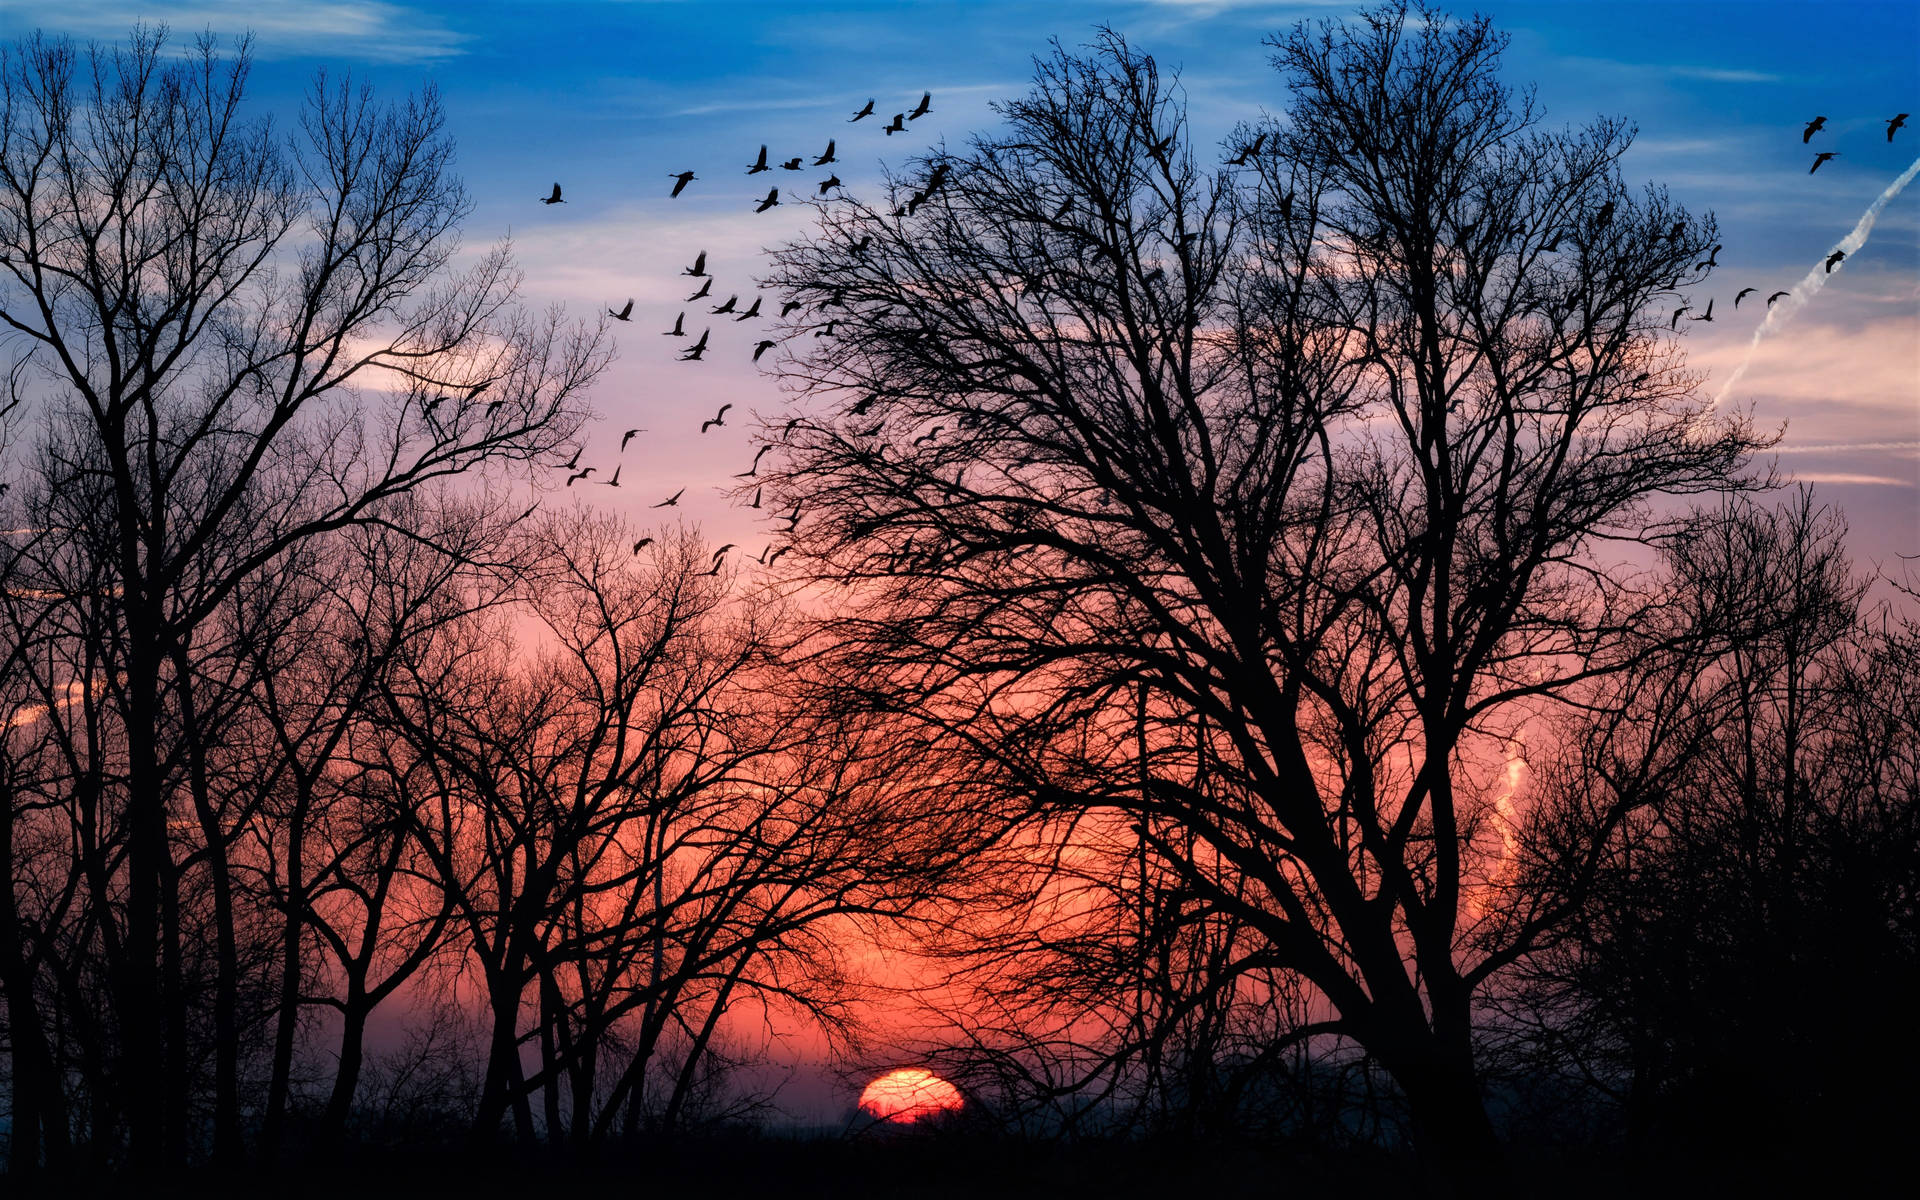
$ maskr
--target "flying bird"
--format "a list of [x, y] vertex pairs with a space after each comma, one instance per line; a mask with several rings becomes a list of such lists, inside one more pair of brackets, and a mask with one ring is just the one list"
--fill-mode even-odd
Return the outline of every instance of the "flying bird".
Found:
[[757, 473], [758, 464], [767, 453], [773, 448], [771, 444], [766, 444], [761, 447], [755, 456], [748, 471], [740, 473], [737, 477], [751, 477]]
[[892, 119], [892, 123], [883, 128], [888, 137], [897, 132], [904, 132], [906, 128], [905, 123], [905, 115], [901, 113], [895, 113]]
[[700, 431], [703, 435], [710, 427], [725, 427], [724, 415], [733, 405], [729, 402], [721, 407], [715, 417], [703, 422]]
[[770, 169], [767, 160], [767, 147], [763, 144], [760, 148], [756, 162], [749, 165], [747, 171], [748, 175], [764, 172]]
[[1708, 259], [1696, 264], [1696, 270], [1717, 266], [1717, 254], [1719, 250], [1723, 248], [1723, 245], [1717, 244], [1711, 248]]
[[707, 347], [710, 330], [704, 330], [700, 339], [683, 351], [681, 356], [683, 361], [701, 361]]
[[751, 306], [735, 317], [736, 321], [743, 321], [759, 317], [762, 300], [757, 294]]
[[1710, 297], [1708, 306], [1703, 315], [1698, 316], [1691, 318], [1692, 320], [1710, 322], [1714, 320], [1712, 313], [1714, 300]]
[[729, 551], [735, 547], [735, 543], [727, 543], [715, 551], [712, 556], [712, 560], [716, 561]]
[[681, 274], [693, 277], [707, 277], [706, 266], [707, 252], [703, 250], [698, 253], [695, 261], [691, 267], [683, 269]]
[[619, 487], [619, 477], [622, 467], [621, 465], [617, 465], [613, 476], [606, 482], [606, 486], [615, 487]]
[[780, 315], [783, 319], [804, 306], [802, 302], [797, 300], [790, 300], [782, 304]]
[[637, 427], [628, 430], [624, 432], [620, 445], [620, 449], [622, 453], [630, 441], [639, 433], [646, 431], [642, 428]]
[[835, 149], [836, 143], [834, 139], [830, 139], [823, 153], [814, 160], [812, 166], [830, 165], [837, 161], [835, 155]]
[[712, 567], [709, 571], [700, 573], [701, 577], [712, 576], [718, 576], [722, 564], [716, 559]]
[[1816, 172], [1822, 164], [1835, 157], [1839, 156], [1839, 152], [1818, 152], [1812, 166], [1810, 167], [1809, 174]]
[[1736, 295], [1734, 302], [1734, 306], [1737, 311], [1741, 301], [1746, 295], [1757, 291], [1757, 287], [1749, 287], [1739, 291]]
[[1896, 132], [1904, 126], [1910, 114], [1906, 113], [1900, 113], [1888, 120], [1886, 133], [1887, 141], [1891, 143]]
[[1670, 329], [1677, 329], [1677, 322], [1682, 315], [1690, 311], [1689, 306], [1681, 306], [1672, 316], [1670, 323]]
[[544, 204], [549, 205], [557, 204], [565, 202], [562, 196], [562, 189], [560, 184], [556, 182], [553, 186], [551, 193], [540, 201]]
[[757, 206], [754, 210], [756, 213], [765, 211], [779, 204], [779, 189], [775, 187], [770, 189], [769, 193]]
[[909, 113], [907, 119], [916, 120], [930, 111], [931, 103], [931, 97], [930, 92], [923, 92], [923, 96], [916, 107]]
[[937, 425], [928, 432], [915, 438], [913, 442], [913, 446], [918, 446], [935, 440], [943, 430], [945, 426]]
[[874, 101], [871, 97], [861, 109], [855, 112], [848, 123], [853, 123], [873, 114], [874, 110]]
[[818, 186], [818, 194], [824, 196], [830, 189], [841, 186], [841, 181], [837, 174], [832, 174], [825, 180], [821, 181]]
[[685, 336], [684, 323], [685, 312], [683, 311], [677, 315], [676, 320], [672, 329], [663, 332], [663, 336], [672, 336], [681, 337]]
[[688, 184], [697, 178], [693, 171], [689, 170], [670, 175], [676, 182], [670, 194], [670, 198], [679, 196]]
[[1836, 250], [1829, 255], [1825, 261], [1826, 273], [1830, 274], [1837, 265], [1844, 260], [1846, 256], [1846, 252], [1842, 250]]
[[750, 503], [749, 507], [760, 510], [763, 491], [763, 486], [757, 487], [753, 499]]
[[577, 447], [574, 454], [570, 460], [564, 463], [556, 464], [561, 468], [571, 471], [577, 468], [579, 460], [584, 449]]
[[679, 501], [685, 490], [684, 487], [665, 500], [649, 507], [656, 508], [677, 506]]
[[580, 470], [568, 478], [566, 486], [571, 487], [575, 481], [585, 478], [593, 473], [597, 469], [589, 467]]
[[797, 171], [802, 169], [802, 157], [794, 157], [781, 163], [780, 166], [782, 170]]
[[709, 276], [702, 285], [695, 293], [688, 297], [685, 302], [690, 303], [706, 298], [710, 295], [713, 279]]
[[762, 355], [769, 349], [773, 348], [777, 343], [771, 339], [763, 339], [755, 345], [751, 361], [758, 362]]
[[1780, 298], [1791, 295], [1790, 290], [1781, 290], [1770, 295], [1767, 300], [1767, 307], [1770, 309], [1774, 303]]
[[630, 321], [634, 301], [630, 298], [622, 309], [618, 311], [608, 310], [610, 316], [617, 320], [625, 322]]
[[1803, 144], [1809, 143], [1812, 136], [1823, 129], [1828, 118], [1822, 115], [1816, 117], [1807, 123], [1803, 131]]
[[711, 309], [711, 313], [715, 315], [736, 313], [737, 295], [732, 293], [724, 303]]
[[766, 565], [771, 566], [782, 555], [788, 552], [792, 546], [782, 546], [771, 554], [766, 561]]
[[646, 546], [653, 543], [655, 539], [649, 536], [640, 538], [633, 543], [632, 552], [636, 555]]

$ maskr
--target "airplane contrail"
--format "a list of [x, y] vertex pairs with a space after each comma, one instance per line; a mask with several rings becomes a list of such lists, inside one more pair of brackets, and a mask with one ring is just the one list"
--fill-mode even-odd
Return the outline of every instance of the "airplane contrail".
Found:
[[[1746, 372], [1761, 341], [1782, 326], [1824, 286], [1832, 273], [1825, 269], [1826, 254], [1792, 290], [1791, 294], [1777, 303], [1754, 333], [1742, 361], [1714, 396], [1711, 406], [1717, 406]], [[1880, 213], [1920, 171], [1919, 157], [1869, 205], [1853, 230], [1834, 247], [1850, 256], [1865, 244]]]

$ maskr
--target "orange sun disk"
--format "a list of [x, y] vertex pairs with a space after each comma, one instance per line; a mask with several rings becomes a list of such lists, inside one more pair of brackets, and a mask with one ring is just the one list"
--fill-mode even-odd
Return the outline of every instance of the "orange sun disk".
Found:
[[923, 1120], [945, 1112], [958, 1111], [964, 1104], [957, 1087], [924, 1068], [914, 1067], [897, 1069], [880, 1076], [867, 1085], [860, 1098], [859, 1107], [862, 1112], [877, 1119], [907, 1123]]

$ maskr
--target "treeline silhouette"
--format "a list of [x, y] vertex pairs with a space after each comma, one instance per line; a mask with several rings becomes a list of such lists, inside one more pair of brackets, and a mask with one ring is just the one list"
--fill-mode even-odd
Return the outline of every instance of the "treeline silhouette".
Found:
[[894, 942], [942, 967], [936, 1029], [911, 1048], [967, 1091], [964, 1129], [1045, 1138], [1158, 1138], [1360, 1155], [1412, 1148], [1435, 1183], [1497, 1187], [1514, 1147], [1721, 1153], [1890, 1139], [1912, 1113], [1895, 1086], [1914, 1066], [1920, 630], [1847, 562], [1841, 518], [1807, 493], [1774, 502], [1750, 420], [1704, 401], [1663, 310], [1713, 269], [1714, 221], [1620, 181], [1624, 121], [1555, 132], [1497, 77], [1504, 40], [1486, 21], [1394, 6], [1275, 37], [1288, 116], [1240, 128], [1215, 167], [1189, 141], [1179, 89], [1118, 35], [1045, 57], [1001, 130], [914, 162], [881, 200], [821, 199], [817, 230], [772, 252], [797, 410], [765, 421], [759, 488], [788, 523], [779, 571], [726, 575], [696, 535], [532, 503], [586, 436], [585, 398], [610, 358], [607, 328], [524, 313], [504, 248], [455, 266], [464, 195], [432, 90], [394, 106], [322, 75], [289, 138], [242, 113], [248, 54], [170, 53], [145, 29], [115, 50], [29, 37], [0, 59], [0, 320], [7, 328], [0, 948], [8, 1169], [14, 1175], [326, 1161], [353, 1146], [511, 1143], [565, 1153], [759, 1119], [753, 1030], [784, 1023], [861, 1054], [862, 948]]

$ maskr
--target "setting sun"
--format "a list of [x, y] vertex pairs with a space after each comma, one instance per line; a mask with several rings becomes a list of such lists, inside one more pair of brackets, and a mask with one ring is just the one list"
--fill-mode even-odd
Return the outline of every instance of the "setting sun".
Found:
[[961, 1109], [964, 1102], [957, 1088], [926, 1068], [898, 1068], [873, 1080], [862, 1093], [858, 1106], [864, 1114], [882, 1120], [913, 1122]]

